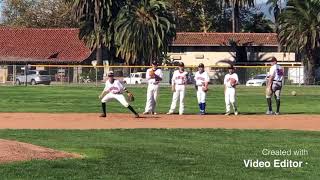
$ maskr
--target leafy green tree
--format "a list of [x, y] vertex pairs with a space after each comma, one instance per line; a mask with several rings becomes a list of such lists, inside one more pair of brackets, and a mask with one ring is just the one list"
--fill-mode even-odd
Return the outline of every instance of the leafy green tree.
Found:
[[319, 59], [320, 37], [320, 0], [306, 0], [302, 1], [298, 0], [289, 0], [286, 8], [282, 12], [279, 17], [279, 30], [278, 34], [281, 44], [289, 51], [294, 51], [298, 53], [302, 56], [303, 60], [304, 68], [304, 80], [305, 84], [309, 85], [315, 83], [315, 75], [316, 69], [319, 65]]
[[117, 17], [115, 24], [115, 42], [117, 46], [117, 55], [126, 60], [127, 64], [149, 64], [155, 58], [159, 58], [163, 53], [166, 54], [169, 45], [175, 36], [176, 32], [173, 13], [169, 11], [170, 8], [167, 2], [159, 0], [141, 0], [141, 1], [129, 3], [121, 9]]

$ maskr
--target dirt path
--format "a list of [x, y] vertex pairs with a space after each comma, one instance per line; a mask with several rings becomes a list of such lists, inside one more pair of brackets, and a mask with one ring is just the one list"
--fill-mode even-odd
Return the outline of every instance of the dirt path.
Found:
[[64, 114], [32, 113], [0, 113], [0, 129], [99, 129], [138, 128], [215, 128], [238, 129], [280, 129], [303, 130], [307, 130], [320, 131], [320, 115], [283, 115], [277, 116], [255, 115], [223, 116], [225, 115], [207, 115], [203, 116], [197, 115], [185, 115], [181, 116], [177, 115], [166, 115], [144, 116], [138, 119], [133, 118], [131, 114], [108, 114], [108, 118], [99, 118], [98, 114], [90, 113], [68, 113]]

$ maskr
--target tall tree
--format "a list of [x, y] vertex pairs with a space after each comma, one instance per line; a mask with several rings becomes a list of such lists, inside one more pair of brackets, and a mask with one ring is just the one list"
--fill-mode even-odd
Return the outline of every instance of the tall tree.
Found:
[[115, 17], [117, 13], [113, 13], [118, 9], [117, 6], [123, 1], [109, 0], [70, 0], [75, 2], [73, 2], [74, 16], [80, 24], [80, 32], [79, 36], [86, 44], [89, 47], [93, 50], [96, 50], [96, 56], [97, 64], [100, 65], [102, 64], [102, 51], [104, 46], [110, 48], [112, 44], [113, 32], [113, 24]]
[[3, 20], [3, 24], [7, 26], [26, 27], [31, 27], [42, 28], [53, 27], [57, 28], [68, 27], [77, 27], [77, 23], [71, 18], [72, 11], [72, 4], [65, 0], [43, 0], [39, 1], [31, 0], [4, 0], [2, 3], [3, 11], [2, 9]]
[[249, 17], [240, 23], [243, 25], [243, 26], [241, 30], [243, 32], [261, 33], [269, 33], [274, 32], [274, 29], [271, 27], [274, 26], [273, 22], [269, 19], [266, 18], [263, 13], [254, 13], [249, 15]]
[[126, 60], [127, 64], [150, 64], [151, 59], [158, 58], [163, 53], [167, 53], [169, 45], [175, 36], [176, 32], [173, 13], [169, 11], [169, 5], [167, 2], [159, 0], [141, 0], [138, 2], [133, 2], [123, 7], [119, 13], [115, 25], [115, 41], [117, 45], [117, 54]]
[[315, 83], [315, 73], [316, 69], [319, 65], [320, 34], [320, 0], [289, 0], [287, 6], [280, 15], [279, 20], [279, 35], [280, 43], [289, 51], [294, 51], [302, 54], [304, 67], [304, 80], [305, 84], [309, 85]]
[[250, 7], [254, 6], [254, 4], [255, 0], [226, 0], [222, 3], [225, 3], [230, 6], [231, 6], [232, 10], [232, 32], [239, 32], [240, 28], [240, 8], [245, 7]]

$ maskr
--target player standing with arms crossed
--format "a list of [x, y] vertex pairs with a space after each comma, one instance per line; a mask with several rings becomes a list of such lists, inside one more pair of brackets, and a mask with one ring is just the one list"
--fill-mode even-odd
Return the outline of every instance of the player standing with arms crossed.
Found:
[[234, 67], [231, 65], [228, 69], [229, 73], [225, 75], [224, 82], [224, 86], [225, 86], [224, 90], [226, 107], [226, 114], [224, 115], [230, 115], [231, 105], [232, 105], [234, 112], [235, 115], [238, 115], [237, 105], [236, 98], [236, 86], [238, 83], [238, 76], [234, 71]]
[[103, 90], [99, 96], [99, 99], [101, 99], [102, 107], [102, 115], [101, 113], [100, 117], [106, 117], [106, 102], [111, 101], [109, 100], [115, 99], [120, 102], [123, 106], [129, 109], [134, 114], [136, 118], [139, 118], [139, 116], [137, 112], [132, 108], [127, 101], [124, 96], [123, 93], [124, 92], [128, 93], [128, 96], [132, 96], [132, 94], [123, 86], [119, 80], [114, 79], [114, 74], [111, 70], [108, 74], [108, 78], [106, 81], [104, 90]]
[[163, 76], [162, 70], [159, 67], [158, 69], [158, 65], [156, 61], [153, 61], [152, 64], [152, 68], [148, 69], [146, 72], [146, 78], [148, 82], [147, 95], [147, 99], [145, 108], [145, 112], [142, 114], [158, 114], [155, 112], [156, 102], [157, 104], [157, 99], [159, 88], [159, 82], [162, 80]]
[[208, 73], [205, 71], [204, 70], [204, 64], [202, 63], [201, 62], [198, 66], [198, 70], [195, 75], [195, 79], [197, 94], [197, 98], [199, 106], [200, 111], [200, 115], [205, 115], [206, 111], [205, 112], [206, 106], [206, 94], [208, 90], [208, 84], [210, 80]]
[[183, 115], [184, 111], [184, 104], [185, 90], [185, 86], [187, 83], [187, 74], [188, 74], [184, 69], [184, 63], [182, 62], [180, 62], [179, 66], [179, 70], [174, 71], [172, 78], [172, 90], [173, 94], [171, 106], [169, 112], [167, 113], [168, 115], [173, 114], [176, 108], [176, 106], [178, 98], [180, 98], [179, 113], [179, 115]]
[[274, 57], [272, 57], [271, 61], [271, 65], [272, 65], [269, 72], [269, 76], [267, 85], [266, 90], [266, 97], [268, 106], [268, 110], [266, 113], [267, 115], [271, 115], [273, 114], [272, 107], [272, 103], [271, 98], [273, 94], [276, 100], [276, 105], [277, 109], [275, 113], [275, 115], [279, 115], [280, 111], [280, 95], [283, 84], [284, 69], [278, 64], [277, 63], [277, 59]]

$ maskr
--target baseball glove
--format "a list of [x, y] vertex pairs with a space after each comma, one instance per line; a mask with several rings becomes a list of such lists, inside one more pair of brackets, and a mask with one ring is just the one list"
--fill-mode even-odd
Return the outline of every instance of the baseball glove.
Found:
[[233, 78], [231, 78], [230, 80], [230, 84], [233, 88], [234, 87], [237, 85], [237, 81]]
[[150, 70], [149, 72], [149, 76], [153, 78], [155, 77], [155, 71], [154, 70]]
[[129, 102], [133, 102], [135, 99], [133, 94], [131, 93], [127, 93], [128, 99]]

